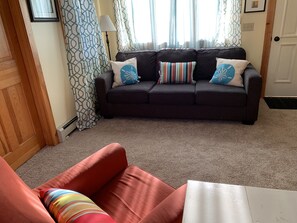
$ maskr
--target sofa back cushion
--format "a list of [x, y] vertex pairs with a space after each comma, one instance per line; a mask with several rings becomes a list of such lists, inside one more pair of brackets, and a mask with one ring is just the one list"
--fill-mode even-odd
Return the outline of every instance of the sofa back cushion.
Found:
[[157, 81], [156, 70], [156, 51], [135, 51], [131, 52], [118, 52], [116, 56], [116, 60], [119, 61], [124, 61], [131, 58], [136, 57], [137, 61], [137, 68], [138, 74], [140, 77], [140, 81]]
[[237, 59], [246, 60], [246, 53], [244, 49], [239, 47], [231, 47], [229, 48], [219, 48], [197, 49], [199, 50], [191, 49], [165, 49], [158, 51], [141, 51], [123, 52], [119, 52], [116, 56], [116, 61], [124, 61], [131, 58], [136, 57], [137, 59], [137, 64], [138, 74], [141, 78], [140, 81], [157, 81], [159, 78], [159, 71], [160, 67], [159, 62], [169, 62], [173, 63], [180, 62], [187, 62], [196, 61], [196, 66], [194, 71], [193, 78], [195, 81], [202, 80], [210, 80], [212, 77], [216, 69], [216, 58]]
[[192, 49], [162, 49], [164, 50], [160, 50], [157, 55], [157, 61], [160, 62], [169, 62], [173, 63], [180, 62], [187, 62], [196, 61], [197, 59], [197, 55], [196, 50]]
[[0, 180], [1, 183], [0, 188], [0, 222], [7, 223], [11, 222], [34, 223], [54, 223], [54, 221], [49, 214], [45, 208], [37, 195], [33, 193], [31, 189], [24, 183], [0, 156], [0, 171], [1, 169]]
[[194, 79], [195, 81], [200, 80], [210, 80], [212, 77], [216, 69], [216, 58], [235, 59], [240, 59], [245, 60], [246, 58], [246, 53], [244, 49], [239, 47], [232, 47], [230, 48], [221, 48], [201, 49], [197, 50], [197, 56], [196, 60], [197, 60], [196, 68], [194, 72]]

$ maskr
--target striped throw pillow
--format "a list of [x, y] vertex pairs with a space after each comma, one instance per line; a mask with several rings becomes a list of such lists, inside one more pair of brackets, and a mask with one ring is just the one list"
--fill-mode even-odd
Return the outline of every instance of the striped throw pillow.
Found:
[[40, 192], [41, 198], [44, 204], [48, 210], [54, 218], [58, 223], [86, 223], [84, 222], [93, 223], [103, 222], [108, 223], [115, 223], [115, 221], [105, 212], [100, 208], [90, 199], [84, 195], [74, 191], [70, 190], [52, 188], [50, 189], [44, 190]]
[[191, 84], [196, 82], [193, 79], [193, 72], [195, 68], [197, 62], [193, 61], [191, 62], [179, 62], [175, 63], [167, 62], [160, 62], [160, 72], [159, 70], [160, 77], [158, 83], [161, 84], [184, 84], [186, 83]]

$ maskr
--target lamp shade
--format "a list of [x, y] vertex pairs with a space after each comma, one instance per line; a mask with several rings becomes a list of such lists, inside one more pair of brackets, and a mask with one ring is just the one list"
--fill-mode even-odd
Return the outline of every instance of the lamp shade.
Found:
[[99, 19], [100, 27], [102, 32], [112, 31], [116, 31], [116, 29], [111, 20], [109, 16], [107, 15], [102, 15], [102, 17], [101, 15]]

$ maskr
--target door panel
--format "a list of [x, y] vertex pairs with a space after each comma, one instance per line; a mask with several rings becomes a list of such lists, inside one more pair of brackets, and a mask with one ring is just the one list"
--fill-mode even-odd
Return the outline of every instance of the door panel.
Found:
[[0, 44], [0, 62], [3, 58], [4, 60], [9, 58], [11, 59], [12, 58], [11, 56], [9, 47], [8, 42], [6, 37], [5, 32], [2, 21], [2, 19], [0, 19], [0, 41], [1, 39]]
[[[265, 96], [297, 96], [297, 16], [296, 12], [297, 8], [297, 0], [278, 0], [276, 5], [276, 9], [274, 23], [273, 33], [269, 63], [267, 80]], [[279, 41], [274, 37], [279, 37]]]
[[0, 124], [0, 156], [4, 156], [7, 152], [8, 150], [8, 146], [5, 136], [4, 138], [4, 133], [2, 128]]
[[0, 19], [0, 98], [0, 155], [14, 168], [16, 168], [24, 162], [40, 149], [44, 146], [44, 140], [42, 135], [40, 121], [38, 117], [32, 94], [23, 60], [19, 44], [13, 24], [7, 0], [1, 0], [0, 7], [1, 16]]
[[11, 60], [7, 61], [3, 61], [5, 60], [0, 56], [0, 60], [2, 60], [0, 63], [0, 90], [2, 90], [8, 88], [8, 87], [21, 82], [21, 79], [18, 73], [15, 62]]
[[7, 109], [8, 113], [7, 116], [9, 116], [13, 126], [19, 143], [20, 143], [24, 142], [35, 135], [32, 119], [30, 113], [23, 89], [21, 85], [22, 84], [17, 84], [10, 87], [3, 91], [3, 97], [5, 101], [3, 102], [7, 105]]
[[[284, 37], [296, 37], [297, 29], [297, 18], [296, 14], [297, 6], [297, 1], [293, 0], [286, 1], [288, 0], [282, 0], [284, 5], [284, 8], [282, 8], [282, 12], [281, 12], [283, 17], [281, 27], [283, 31], [282, 32]], [[277, 3], [280, 4], [281, 2]]]

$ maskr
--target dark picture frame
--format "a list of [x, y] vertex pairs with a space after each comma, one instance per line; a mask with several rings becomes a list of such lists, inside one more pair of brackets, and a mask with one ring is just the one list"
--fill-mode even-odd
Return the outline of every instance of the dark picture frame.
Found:
[[58, 22], [59, 20], [59, 18], [57, 8], [57, 4], [56, 0], [27, 0], [29, 10], [31, 21], [32, 22]]
[[262, 12], [264, 12], [266, 7], [266, 0], [245, 0], [244, 13]]

